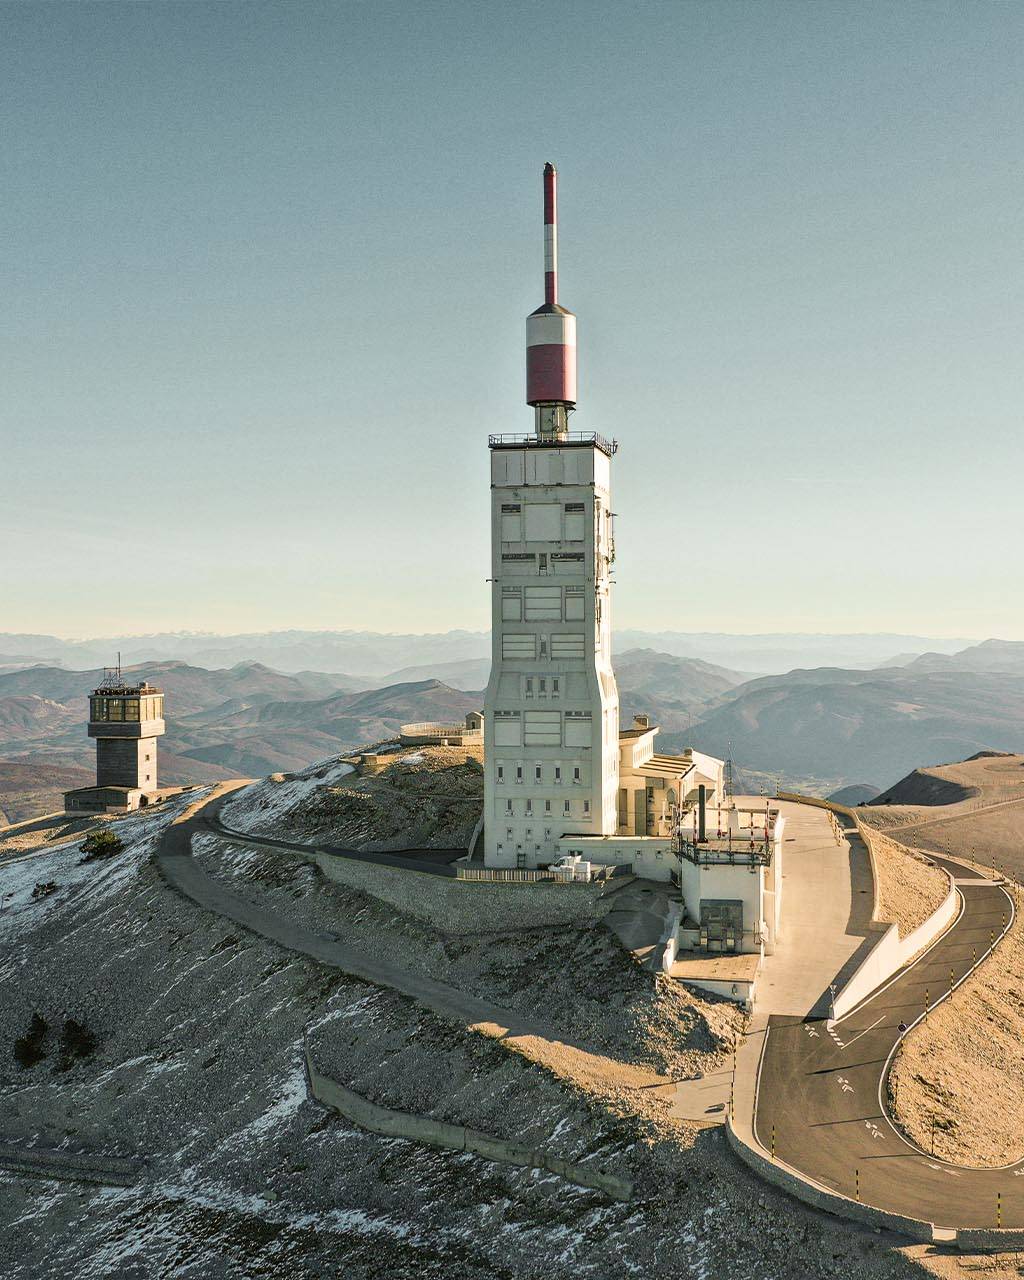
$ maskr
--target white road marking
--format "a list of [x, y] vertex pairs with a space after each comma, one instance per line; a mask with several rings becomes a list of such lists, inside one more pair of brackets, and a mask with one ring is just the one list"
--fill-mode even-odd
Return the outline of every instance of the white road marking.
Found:
[[869, 1027], [864, 1029], [846, 1041], [843, 1047], [849, 1046], [862, 1036], [872, 1030], [885, 1020], [886, 1015], [882, 1015], [878, 1020]]

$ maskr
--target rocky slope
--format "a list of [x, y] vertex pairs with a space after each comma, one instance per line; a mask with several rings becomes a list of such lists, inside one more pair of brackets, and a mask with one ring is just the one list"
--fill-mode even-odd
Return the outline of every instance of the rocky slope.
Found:
[[482, 748], [426, 747], [408, 751], [394, 750], [380, 757], [379, 772], [369, 773], [356, 769], [355, 758], [330, 760], [290, 775], [274, 775], [244, 790], [224, 808], [223, 820], [234, 829], [350, 848], [383, 851], [438, 848], [467, 848], [483, 808]]
[[[912, 1275], [916, 1267], [886, 1240], [809, 1212], [760, 1184], [727, 1153], [719, 1131], [666, 1123], [626, 1082], [614, 1091], [423, 1011], [418, 1005], [237, 930], [169, 891], [149, 859], [175, 807], [113, 822], [127, 846], [116, 858], [82, 865], [76, 843], [54, 847], [4, 870], [13, 897], [1, 915], [0, 1130], [5, 1141], [142, 1156], [149, 1170], [133, 1187], [105, 1188], [65, 1181], [29, 1182], [0, 1172], [6, 1275], [12, 1280], [269, 1277], [344, 1274], [347, 1280], [375, 1277], [544, 1278], [633, 1275], [750, 1278]], [[456, 945], [352, 895], [328, 894], [311, 868], [223, 847], [210, 836], [199, 856], [242, 891], [272, 897], [283, 910], [296, 910], [461, 983], [542, 1009], [597, 1060], [628, 1074], [642, 1060], [691, 1069], [721, 1061], [728, 1008], [658, 989], [601, 931], [548, 932]], [[542, 1142], [575, 1159], [600, 1158], [636, 1183], [636, 1199], [621, 1205], [552, 1177], [363, 1133], [307, 1099], [300, 1049], [306, 1029], [319, 1066], [375, 1100]], [[46, 1026], [24, 1066], [13, 1055], [15, 1041], [31, 1039], [35, 1013]], [[55, 891], [33, 897], [34, 885], [53, 881]]]

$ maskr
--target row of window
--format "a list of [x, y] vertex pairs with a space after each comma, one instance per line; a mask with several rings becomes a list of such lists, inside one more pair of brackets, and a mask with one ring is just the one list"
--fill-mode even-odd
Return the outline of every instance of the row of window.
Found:
[[162, 697], [124, 697], [92, 696], [90, 700], [90, 720], [101, 722], [135, 722], [162, 717]]
[[[557, 813], [564, 819], [574, 819], [579, 813], [584, 818], [589, 818], [591, 813], [591, 801], [585, 798], [581, 806], [575, 805], [571, 799], [527, 799], [524, 804], [508, 798], [504, 804], [503, 814], [506, 819], [510, 820], [517, 817], [533, 818], [542, 814], [545, 818], [550, 819]], [[545, 835], [550, 836], [549, 830]]]
[[[498, 763], [496, 767], [496, 784], [504, 784], [507, 779], [519, 784], [524, 783], [524, 765], [518, 762], [512, 766], [507, 766], [503, 763]], [[563, 768], [560, 763], [549, 767], [551, 771], [551, 780], [554, 785], [561, 785], [563, 778]], [[533, 766], [533, 782], [542, 784], [545, 782], [545, 769], [543, 764], [539, 762]], [[573, 784], [582, 784], [581, 765], [575, 764], [571, 768], [571, 779]]]

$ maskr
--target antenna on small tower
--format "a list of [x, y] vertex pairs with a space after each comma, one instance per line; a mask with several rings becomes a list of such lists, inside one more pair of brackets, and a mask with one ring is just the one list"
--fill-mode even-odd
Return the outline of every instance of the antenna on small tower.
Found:
[[724, 765], [723, 787], [726, 798], [732, 800], [734, 793], [733, 761], [732, 756], [732, 743], [730, 739], [728, 746], [728, 755]]

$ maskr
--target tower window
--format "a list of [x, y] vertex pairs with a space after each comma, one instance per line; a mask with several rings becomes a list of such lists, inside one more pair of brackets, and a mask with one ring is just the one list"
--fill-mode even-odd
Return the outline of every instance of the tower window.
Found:
[[589, 815], [590, 811], [590, 800], [586, 799], [583, 803], [583, 811], [585, 815]]
[[552, 810], [552, 802], [550, 799], [546, 799], [544, 803], [545, 809], [545, 814], [550, 814]]
[[554, 782], [559, 785], [561, 781], [561, 768], [558, 764], [554, 768]]
[[525, 806], [525, 813], [527, 817], [532, 817], [533, 813], [533, 804], [532, 799], [527, 799]]
[[573, 781], [575, 785], [581, 782], [581, 771], [579, 766], [574, 766], [573, 771]]
[[506, 802], [506, 814], [510, 816], [513, 815], [514, 811], [513, 801], [509, 798]]
[[501, 784], [504, 780], [504, 769], [503, 765], [498, 765], [496, 769], [496, 781]]
[[516, 783], [522, 783], [523, 779], [523, 770], [522, 765], [516, 765]]
[[571, 812], [571, 803], [569, 799], [564, 800], [564, 806], [563, 810], [565, 815], [569, 816]]
[[542, 779], [542, 767], [539, 763], [535, 767], [535, 781], [539, 783]]
[[525, 694], [526, 698], [533, 698], [533, 679], [528, 676], [525, 680]]

